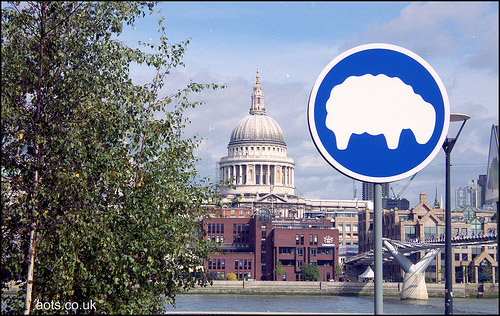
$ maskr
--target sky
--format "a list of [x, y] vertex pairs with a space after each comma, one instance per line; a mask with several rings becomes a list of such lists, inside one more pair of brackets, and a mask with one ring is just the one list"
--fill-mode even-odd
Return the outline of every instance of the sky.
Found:
[[[498, 56], [498, 2], [468, 2], [160, 2], [153, 15], [136, 21], [135, 28], [126, 27], [120, 39], [132, 47], [139, 41], [158, 44], [158, 19], [164, 18], [165, 33], [171, 43], [178, 43], [190, 39], [183, 61], [185, 66], [174, 69], [166, 80], [161, 93], [167, 95], [182, 87], [191, 80], [198, 83], [214, 83], [226, 85], [225, 90], [205, 91], [192, 98], [206, 103], [186, 112], [192, 123], [186, 128], [186, 136], [197, 135], [204, 139], [196, 152], [201, 160], [197, 167], [201, 175], [215, 180], [218, 160], [227, 154], [227, 147], [232, 130], [248, 112], [257, 69], [259, 73], [264, 96], [266, 111], [282, 128], [290, 157], [295, 161], [295, 193], [310, 199], [361, 199], [361, 183], [338, 172], [323, 159], [314, 144], [309, 132], [306, 114], [310, 93], [316, 79], [329, 62], [348, 49], [368, 43], [385, 43], [401, 46], [419, 55], [435, 70], [443, 82], [449, 98], [451, 113], [464, 113], [470, 116], [451, 154], [451, 200], [454, 207], [455, 188], [467, 186], [468, 182], [486, 173], [492, 124], [498, 125]], [[408, 178], [390, 183], [394, 193], [409, 200], [411, 208], [418, 204], [420, 193], [427, 193], [427, 199], [432, 204], [436, 196], [445, 199], [445, 155], [442, 149], [432, 161], [412, 179]], [[149, 79], [154, 73], [147, 69], [134, 67], [131, 74], [137, 83]], [[451, 123], [449, 136], [456, 136], [457, 124]]]

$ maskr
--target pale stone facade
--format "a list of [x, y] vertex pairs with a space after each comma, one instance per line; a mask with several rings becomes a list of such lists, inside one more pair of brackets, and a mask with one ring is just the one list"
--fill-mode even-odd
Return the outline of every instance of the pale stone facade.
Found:
[[254, 86], [249, 114], [242, 119], [233, 130], [229, 144], [227, 156], [223, 157], [219, 163], [220, 171], [220, 179], [225, 183], [232, 183], [235, 188], [225, 185], [221, 187], [221, 194], [237, 196], [243, 194], [265, 194], [294, 195], [294, 160], [287, 156], [287, 148], [281, 128], [272, 118], [266, 115], [264, 97], [257, 72], [256, 82]]

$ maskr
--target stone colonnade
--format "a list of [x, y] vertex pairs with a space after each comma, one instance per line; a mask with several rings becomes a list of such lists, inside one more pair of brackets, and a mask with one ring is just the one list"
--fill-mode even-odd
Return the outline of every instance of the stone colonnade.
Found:
[[235, 164], [237, 165], [224, 166], [220, 168], [221, 175], [221, 179], [225, 182], [233, 179], [235, 185], [277, 185], [294, 186], [294, 168], [291, 166], [285, 166], [274, 164]]

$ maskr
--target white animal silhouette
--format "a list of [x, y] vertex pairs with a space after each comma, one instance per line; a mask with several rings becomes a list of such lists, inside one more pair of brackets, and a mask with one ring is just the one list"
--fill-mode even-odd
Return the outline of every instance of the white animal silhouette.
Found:
[[346, 150], [352, 134], [358, 134], [367, 133], [374, 136], [383, 134], [386, 140], [389, 149], [396, 149], [399, 144], [400, 135], [403, 129], [411, 129], [416, 139], [419, 144], [427, 143], [433, 134], [436, 118], [436, 114], [432, 105], [424, 100], [420, 95], [414, 93], [413, 88], [396, 77], [389, 77], [382, 74], [375, 76], [369, 74], [358, 77], [354, 76], [348, 77], [343, 83], [333, 87], [326, 105], [327, 112], [326, 125], [336, 136], [338, 150]]

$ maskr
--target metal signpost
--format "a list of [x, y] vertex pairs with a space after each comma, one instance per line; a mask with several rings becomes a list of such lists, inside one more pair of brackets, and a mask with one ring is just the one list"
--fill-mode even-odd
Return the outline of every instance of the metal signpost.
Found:
[[445, 175], [446, 191], [445, 214], [445, 259], [446, 257], [445, 266], [445, 315], [449, 315], [453, 314], [453, 295], [452, 286], [453, 282], [452, 261], [447, 258], [452, 258], [452, 252], [451, 237], [452, 233], [451, 218], [451, 179], [450, 175], [451, 171], [451, 152], [466, 122], [471, 117], [464, 114], [450, 114], [450, 122], [462, 122], [460, 129], [455, 137], [447, 137], [443, 144], [443, 148], [446, 158], [446, 170]]
[[416, 54], [399, 46], [378, 43], [358, 46], [341, 54], [330, 62], [319, 75], [311, 91], [308, 107], [308, 124], [313, 141], [319, 152], [328, 163], [343, 174], [354, 179], [375, 184], [374, 209], [374, 250], [375, 314], [383, 314], [382, 263], [382, 210], [381, 183], [397, 181], [412, 175], [424, 168], [439, 152], [446, 137], [450, 119], [449, 101], [443, 84], [438, 75], [429, 64]]

